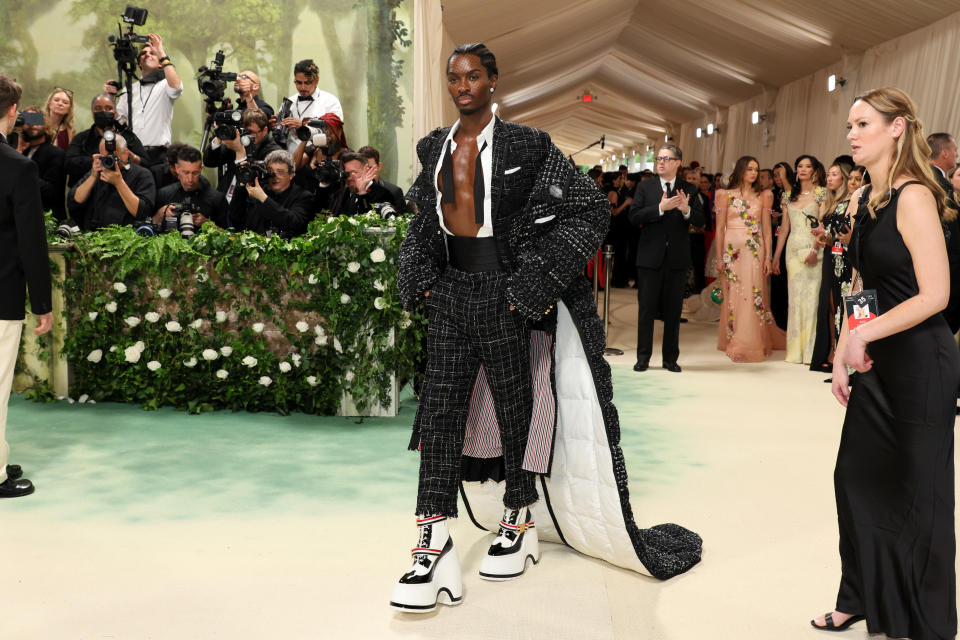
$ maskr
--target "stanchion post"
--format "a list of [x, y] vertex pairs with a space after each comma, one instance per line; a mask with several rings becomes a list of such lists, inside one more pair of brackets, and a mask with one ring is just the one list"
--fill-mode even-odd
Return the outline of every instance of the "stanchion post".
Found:
[[[603, 320], [605, 340], [609, 334], [608, 330], [610, 321], [609, 314], [609, 308], [611, 292], [611, 280], [614, 258], [614, 249], [613, 245], [608, 244], [603, 246], [604, 267], [604, 297]], [[605, 355], [623, 355], [623, 351], [615, 348], [606, 347], [604, 351]]]
[[595, 304], [599, 305], [599, 292], [598, 294], [599, 286], [598, 259], [600, 252], [599, 249], [593, 257], [593, 291], [595, 300]]

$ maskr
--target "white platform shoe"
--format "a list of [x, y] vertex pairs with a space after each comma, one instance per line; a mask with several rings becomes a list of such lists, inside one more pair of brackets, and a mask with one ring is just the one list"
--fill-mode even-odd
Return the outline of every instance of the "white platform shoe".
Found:
[[392, 608], [409, 613], [427, 613], [436, 609], [437, 604], [458, 605], [462, 600], [462, 582], [460, 564], [453, 542], [449, 535], [447, 519], [444, 515], [417, 519], [419, 534], [418, 546], [412, 550], [414, 561], [413, 565], [400, 579], [394, 588], [390, 603]]
[[518, 509], [506, 509], [500, 524], [498, 533], [482, 562], [479, 573], [480, 577], [488, 580], [499, 581], [509, 580], [520, 576], [525, 572], [529, 558], [534, 566], [539, 560], [539, 546], [538, 537], [529, 507]]

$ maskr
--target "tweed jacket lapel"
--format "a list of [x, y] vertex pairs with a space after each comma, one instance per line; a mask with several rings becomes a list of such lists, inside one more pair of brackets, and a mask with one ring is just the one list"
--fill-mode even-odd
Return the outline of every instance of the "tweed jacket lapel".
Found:
[[498, 219], [503, 190], [504, 162], [509, 149], [506, 129], [502, 121], [497, 115], [495, 119], [493, 139], [491, 190], [491, 217], [494, 224]]

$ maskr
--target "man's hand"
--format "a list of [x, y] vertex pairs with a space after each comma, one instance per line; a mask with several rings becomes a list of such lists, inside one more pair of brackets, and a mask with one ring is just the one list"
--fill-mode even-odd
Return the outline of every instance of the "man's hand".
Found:
[[100, 180], [108, 183], [117, 188], [123, 181], [123, 177], [119, 169], [119, 164], [112, 170], [110, 170], [103, 168], [100, 173]]
[[239, 129], [236, 129], [234, 138], [223, 141], [224, 145], [229, 149], [237, 153], [244, 151], [241, 141]]
[[162, 58], [166, 55], [164, 51], [161, 37], [157, 34], [152, 33], [148, 35], [149, 41], [149, 45], [156, 54], [158, 58]]
[[21, 131], [19, 137], [18, 135], [18, 140], [17, 151], [22, 154], [28, 147], [27, 142]]
[[288, 117], [283, 119], [280, 123], [281, 125], [290, 129], [295, 129], [301, 126], [301, 120], [294, 117]]
[[199, 229], [202, 225], [209, 221], [209, 219], [201, 213], [193, 213], [193, 219], [195, 228]]
[[248, 195], [252, 198], [262, 203], [267, 199], [267, 195], [260, 185], [259, 182], [259, 178], [255, 177], [254, 182], [245, 185]]
[[161, 224], [166, 215], [170, 208], [171, 208], [172, 204], [168, 204], [158, 209], [156, 213], [152, 216], [152, 220], [154, 224]]
[[92, 167], [91, 174], [95, 176], [99, 174], [103, 170], [102, 165], [100, 161], [100, 157], [101, 157], [99, 153], [92, 155], [93, 161]]
[[116, 95], [119, 91], [117, 87], [109, 82], [108, 82], [103, 85], [102, 89], [102, 93], [110, 95]]
[[356, 179], [355, 179], [357, 187], [357, 192], [360, 196], [366, 194], [375, 177], [377, 172], [375, 168], [369, 165], [364, 165]]
[[680, 207], [682, 201], [679, 195], [680, 191], [672, 197], [668, 197], [665, 191], [660, 202], [660, 210], [665, 213], [666, 212]]
[[680, 203], [678, 207], [686, 216], [690, 211], [689, 200], [689, 196], [682, 190], [678, 190], [676, 196], [680, 198]]
[[36, 336], [45, 334], [50, 331], [53, 325], [53, 317], [52, 312], [48, 312], [37, 317], [38, 326], [33, 331]]

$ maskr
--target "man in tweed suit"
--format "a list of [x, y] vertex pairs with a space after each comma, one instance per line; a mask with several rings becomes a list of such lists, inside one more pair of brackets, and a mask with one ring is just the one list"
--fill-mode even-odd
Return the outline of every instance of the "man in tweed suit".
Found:
[[459, 562], [447, 529], [446, 517], [456, 517], [465, 424], [471, 391], [481, 363], [489, 383], [502, 444], [505, 480], [504, 513], [498, 533], [480, 567], [480, 577], [503, 581], [523, 574], [528, 559], [539, 560], [538, 541], [529, 508], [538, 498], [534, 474], [521, 468], [532, 411], [529, 336], [532, 324], [549, 318], [554, 306], [600, 244], [609, 223], [608, 206], [600, 191], [566, 160], [544, 132], [497, 119], [492, 101], [498, 78], [495, 57], [483, 44], [459, 45], [447, 62], [448, 89], [462, 117], [454, 126], [435, 130], [416, 145], [422, 170], [407, 196], [419, 206], [400, 251], [398, 284], [404, 304], [409, 310], [425, 303], [428, 315], [427, 366], [412, 446], [422, 451], [417, 509], [420, 534], [413, 565], [396, 586], [390, 605], [407, 613], [432, 611], [443, 594], [455, 605], [462, 595]]

